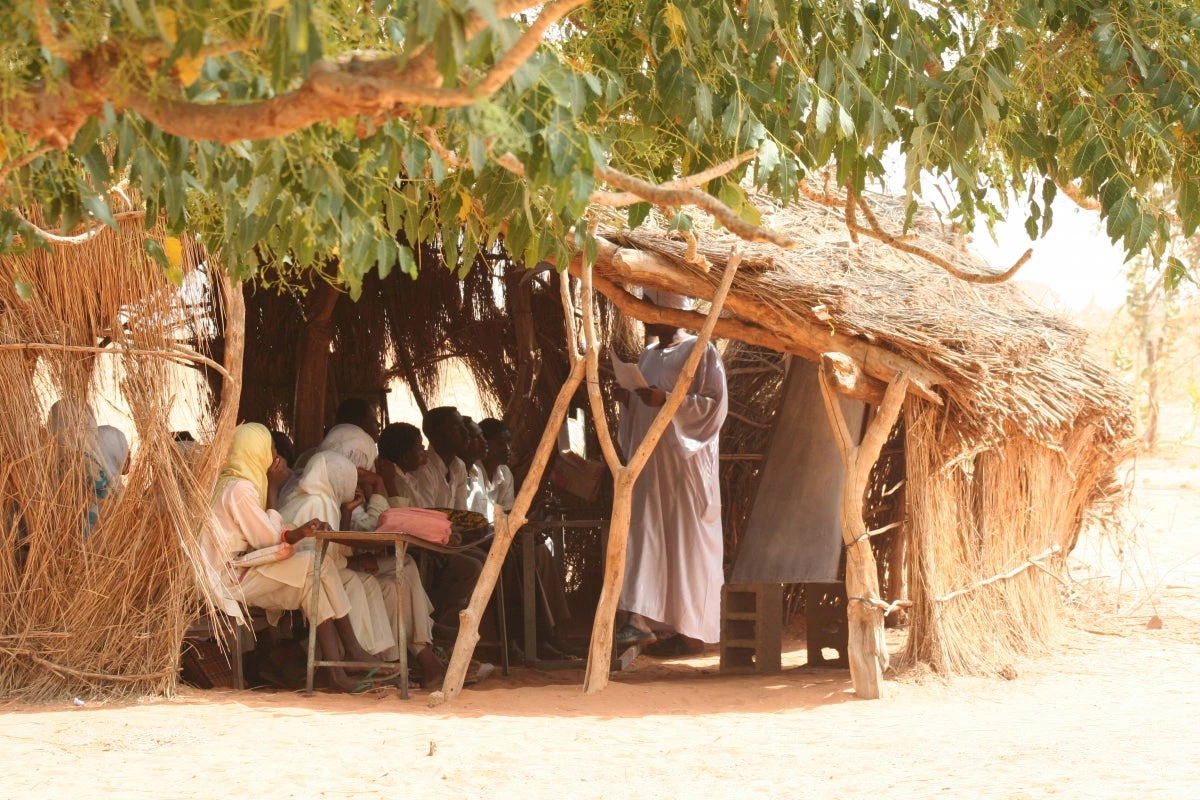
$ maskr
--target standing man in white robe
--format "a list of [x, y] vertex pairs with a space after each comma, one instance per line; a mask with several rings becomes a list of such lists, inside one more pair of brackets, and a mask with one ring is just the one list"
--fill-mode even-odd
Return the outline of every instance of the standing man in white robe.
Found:
[[[624, 581], [618, 608], [629, 616], [614, 638], [618, 646], [645, 645], [650, 655], [675, 656], [702, 652], [704, 643], [719, 642], [721, 589], [723, 584], [723, 539], [719, 477], [719, 434], [727, 412], [727, 391], [724, 365], [715, 346], [707, 344], [688, 393], [650, 457], [633, 490], [632, 513]], [[697, 338], [669, 325], [646, 325], [647, 336], [658, 340], [644, 351], [638, 365], [650, 388], [618, 394], [626, 407], [620, 421], [619, 442], [627, 458], [635, 451], [678, 379]], [[687, 298], [647, 292], [650, 300], [663, 307], [686, 308]], [[655, 630], [671, 636], [659, 642]]]

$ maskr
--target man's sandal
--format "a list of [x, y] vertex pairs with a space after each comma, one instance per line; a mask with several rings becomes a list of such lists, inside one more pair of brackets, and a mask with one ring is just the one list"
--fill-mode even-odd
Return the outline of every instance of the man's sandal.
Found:
[[643, 631], [627, 623], [614, 634], [614, 646], [621, 649], [633, 646], [644, 646], [651, 645], [658, 641], [657, 638], [653, 632]]

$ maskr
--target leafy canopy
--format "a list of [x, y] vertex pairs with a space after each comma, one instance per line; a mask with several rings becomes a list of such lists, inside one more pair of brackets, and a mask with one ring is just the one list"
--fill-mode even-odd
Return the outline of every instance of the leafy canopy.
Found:
[[[47, 228], [65, 234], [96, 222], [112, 224], [113, 187], [141, 198], [150, 217], [201, 235], [237, 277], [253, 276], [269, 260], [294, 277], [339, 255], [339, 277], [355, 292], [368, 270], [417, 272], [416, 242], [437, 241], [451, 267], [465, 271], [503, 232], [506, 249], [532, 263], [588, 244], [586, 217], [607, 168], [657, 183], [691, 175], [751, 149], [753, 161], [707, 183], [706, 191], [753, 223], [743, 178], [785, 200], [795, 198], [805, 177], [824, 168], [858, 190], [883, 174], [885, 153], [902, 154], [910, 200], [919, 196], [923, 174], [949, 181], [956, 203], [950, 215], [964, 230], [1001, 218], [1015, 197], [1029, 200], [1028, 232], [1034, 239], [1052, 225], [1051, 202], [1060, 189], [1099, 206], [1113, 240], [1160, 259], [1173, 229], [1191, 237], [1200, 223], [1200, 17], [1193, 0], [944, 0], [937, 2], [818, 0], [565, 0], [540, 5], [519, 0], [70, 0], [18, 0], [17, 12], [0, 17], [0, 44], [7, 67], [0, 75], [0, 192], [0, 252], [35, 245], [43, 238], [18, 209], [39, 205]], [[639, 201], [628, 208], [631, 225], [644, 219], [650, 205]]]

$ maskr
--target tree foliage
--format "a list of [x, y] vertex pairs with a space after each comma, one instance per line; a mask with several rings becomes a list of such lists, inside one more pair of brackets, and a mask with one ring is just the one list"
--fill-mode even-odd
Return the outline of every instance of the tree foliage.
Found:
[[[964, 230], [1002, 218], [1015, 198], [1028, 200], [1027, 231], [1035, 239], [1052, 225], [1051, 202], [1060, 189], [1099, 206], [1110, 236], [1129, 251], [1161, 258], [1173, 231], [1192, 237], [1200, 222], [1200, 14], [1191, 0], [972, 0], [848, 2], [844, 0], [560, 0], [542, 5], [516, 0], [71, 0], [22, 0], [0, 22], [6, 71], [0, 76], [1, 252], [43, 240], [19, 209], [41, 205], [48, 227], [64, 234], [112, 220], [112, 191], [136, 191], [149, 216], [203, 236], [238, 277], [253, 275], [266, 260], [284, 265], [285, 276], [321, 266], [336, 252], [341, 277], [354, 292], [367, 270], [417, 272], [414, 242], [438, 240], [451, 267], [466, 270], [502, 233], [507, 249], [530, 263], [587, 245], [587, 210], [595, 203], [628, 206], [631, 225], [644, 219], [654, 192], [624, 198], [602, 190], [620, 174], [660, 184], [726, 163], [704, 190], [753, 225], [758, 215], [746, 197], [747, 182], [789, 201], [806, 178], [828, 167], [839, 183], [863, 189], [899, 154], [913, 202], [930, 174], [951, 184], [954, 221]], [[730, 172], [731, 159], [749, 149], [755, 158]], [[1157, 201], [1166, 192], [1175, 212]]]

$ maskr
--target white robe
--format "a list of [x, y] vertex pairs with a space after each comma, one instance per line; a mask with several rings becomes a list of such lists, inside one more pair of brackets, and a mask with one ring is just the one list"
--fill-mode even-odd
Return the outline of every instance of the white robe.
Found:
[[[716, 348], [709, 344], [699, 365], [691, 389], [652, 454], [635, 484], [624, 582], [619, 608], [638, 614], [686, 636], [710, 643], [719, 641], [721, 588], [723, 584], [723, 540], [719, 478], [719, 433], [727, 413], [725, 369]], [[670, 393], [696, 341], [692, 336], [665, 348], [655, 345], [645, 350], [638, 364], [648, 383]], [[649, 407], [634, 394], [620, 419], [620, 443], [627, 457], [638, 447], [659, 409]]]
[[201, 542], [209, 584], [218, 606], [230, 616], [242, 619], [239, 603], [265, 609], [273, 623], [284, 610], [301, 609], [313, 625], [349, 614], [350, 604], [334, 563], [327, 561], [322, 564], [319, 606], [315, 613], [311, 606], [312, 552], [298, 551], [290, 558], [243, 570], [233, 570], [228, 561], [235, 555], [280, 544], [284, 525], [279, 513], [261, 509], [258, 492], [248, 480], [234, 480], [222, 487], [212, 501], [212, 515], [204, 531]]

